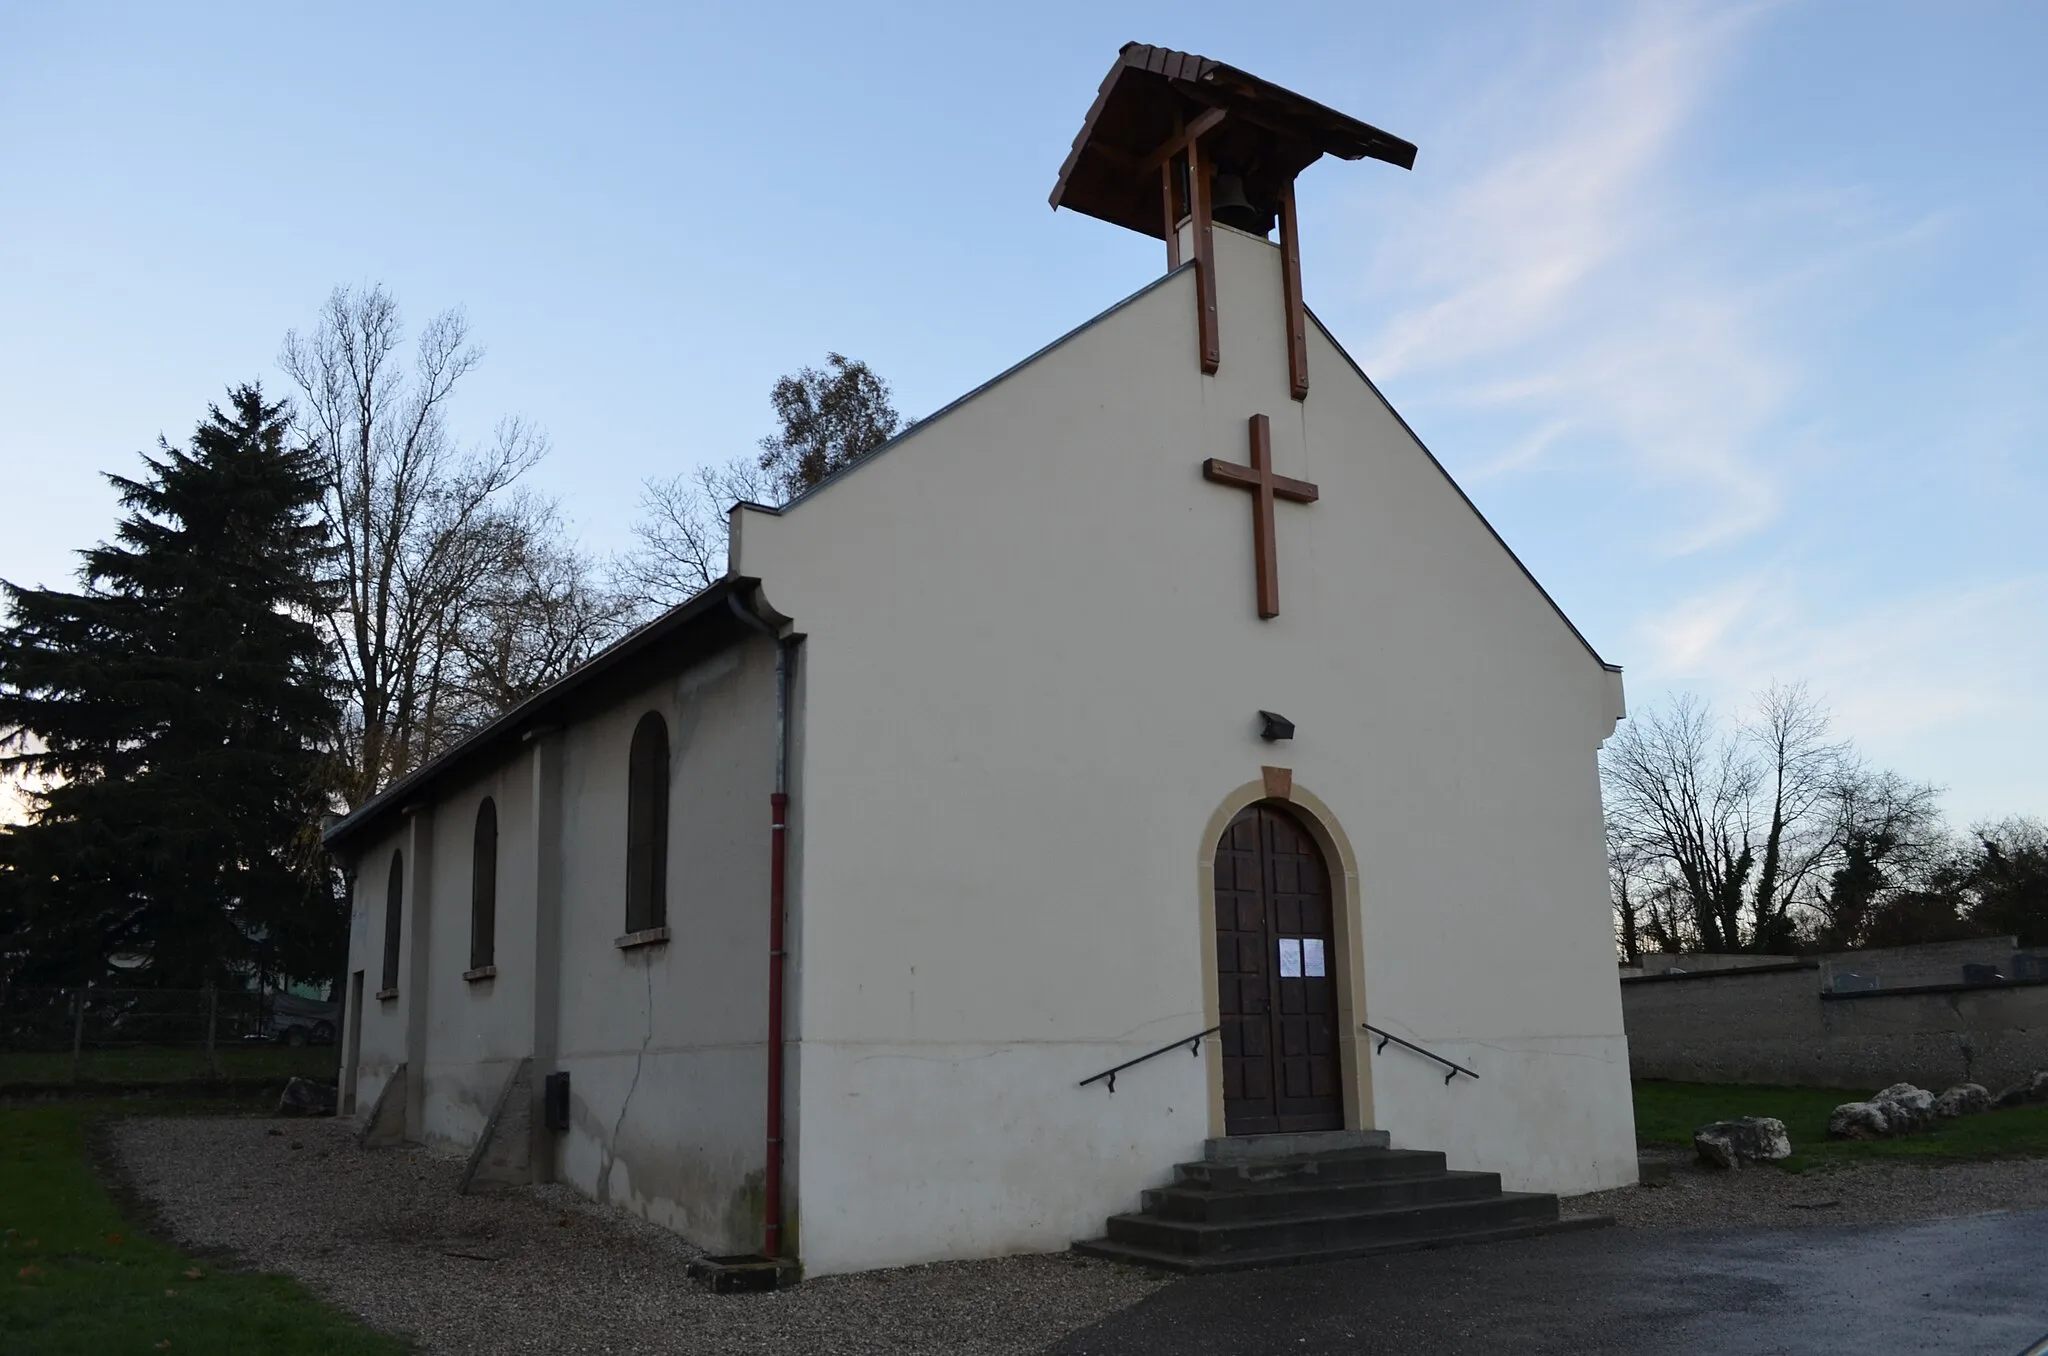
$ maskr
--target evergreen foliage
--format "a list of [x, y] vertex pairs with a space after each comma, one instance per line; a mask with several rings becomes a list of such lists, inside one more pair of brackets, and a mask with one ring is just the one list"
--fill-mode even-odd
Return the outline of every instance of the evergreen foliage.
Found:
[[2048, 826], [2037, 820], [2016, 818], [1975, 829], [1976, 851], [1970, 880], [1973, 896], [1970, 920], [1984, 929], [2015, 934], [2022, 947], [2048, 947]]
[[318, 619], [332, 606], [323, 583], [330, 541], [313, 514], [323, 489], [316, 462], [287, 443], [286, 407], [243, 385], [198, 428], [187, 451], [161, 440], [138, 480], [109, 475], [126, 512], [111, 542], [84, 552], [79, 593], [0, 583], [9, 614], [0, 631], [0, 764], [33, 786], [31, 822], [0, 833], [0, 980], [56, 984], [105, 978], [113, 956], [148, 958], [123, 981], [188, 987], [249, 974], [322, 978], [336, 971], [343, 917], [331, 870], [317, 847], [317, 822], [325, 810], [339, 706]]

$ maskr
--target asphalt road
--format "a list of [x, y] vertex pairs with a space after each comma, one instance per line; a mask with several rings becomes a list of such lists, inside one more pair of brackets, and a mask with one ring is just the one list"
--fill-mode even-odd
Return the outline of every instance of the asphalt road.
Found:
[[1768, 1230], [1602, 1230], [1482, 1246], [1181, 1281], [1055, 1346], [1057, 1356], [1324, 1356], [1487, 1351], [1523, 1356], [1682, 1353], [1700, 1356], [1827, 1353], [2013, 1356], [2048, 1332], [2048, 1210], [1984, 1214], [1906, 1225]]

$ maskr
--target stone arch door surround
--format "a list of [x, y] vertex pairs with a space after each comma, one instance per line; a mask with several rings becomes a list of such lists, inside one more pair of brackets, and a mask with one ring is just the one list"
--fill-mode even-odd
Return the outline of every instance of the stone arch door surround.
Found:
[[[1227, 911], [1247, 902], [1241, 893], [1231, 893], [1232, 868], [1244, 868], [1247, 835], [1256, 831], [1263, 813], [1268, 834], [1278, 829], [1282, 872], [1304, 865], [1303, 849], [1320, 854], [1328, 900], [1328, 943], [1324, 961], [1335, 1028], [1334, 1069], [1338, 1084], [1334, 1118], [1327, 1102], [1281, 1100], [1279, 1108], [1308, 1116], [1290, 1124], [1273, 1124], [1235, 1096], [1226, 1109], [1224, 1047], [1213, 1039], [1204, 1043], [1209, 1093], [1209, 1132], [1212, 1137], [1287, 1129], [1373, 1127], [1369, 1044], [1357, 1038], [1364, 1015], [1358, 874], [1355, 855], [1334, 816], [1315, 795], [1268, 768], [1266, 778], [1239, 786], [1217, 807], [1204, 830], [1198, 866], [1205, 1027], [1214, 1027], [1233, 1017], [1220, 1000], [1224, 984], [1244, 982], [1239, 965], [1227, 977], [1219, 963], [1218, 895], [1220, 877]], [[1297, 1007], [1307, 989], [1299, 980], [1274, 986], [1275, 997], [1285, 987]], [[1292, 1073], [1298, 1091], [1311, 1068], [1298, 1058]], [[1247, 940], [1228, 926], [1222, 930], [1224, 943]], [[1226, 834], [1239, 840], [1234, 864]], [[1299, 1051], [1305, 1031], [1291, 1032]], [[1287, 911], [1290, 926], [1299, 915], [1299, 907]], [[1266, 956], [1266, 963], [1278, 966], [1278, 953]], [[1325, 1113], [1312, 1127], [1319, 1104]], [[1230, 1071], [1240, 1083], [1241, 1065]], [[1259, 943], [1272, 949], [1274, 938]]]

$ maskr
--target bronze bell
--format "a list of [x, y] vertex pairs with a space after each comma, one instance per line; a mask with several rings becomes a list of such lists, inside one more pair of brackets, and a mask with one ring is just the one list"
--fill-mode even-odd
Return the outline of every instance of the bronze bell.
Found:
[[1264, 235], [1267, 229], [1266, 214], [1259, 212], [1246, 196], [1242, 176], [1225, 170], [1216, 174], [1212, 186], [1211, 216], [1216, 221], [1255, 234]]

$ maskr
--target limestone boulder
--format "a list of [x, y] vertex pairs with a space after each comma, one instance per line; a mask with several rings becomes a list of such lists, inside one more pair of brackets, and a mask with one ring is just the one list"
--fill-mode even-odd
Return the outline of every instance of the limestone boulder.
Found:
[[286, 1085], [280, 1097], [277, 1113], [282, 1116], [305, 1116], [322, 1117], [335, 1115], [337, 1096], [336, 1088], [293, 1076]]
[[1839, 1105], [1830, 1114], [1827, 1133], [1830, 1139], [1874, 1140], [1891, 1137], [1894, 1132], [1884, 1104], [1872, 1101], [1858, 1101]]
[[1930, 1126], [1936, 1118], [1935, 1108], [1936, 1098], [1933, 1093], [1907, 1083], [1896, 1083], [1881, 1090], [1868, 1100], [1887, 1107], [1886, 1117], [1893, 1135], [1901, 1135]]
[[1965, 1083], [1948, 1088], [1935, 1099], [1934, 1111], [1937, 1118], [1952, 1119], [1984, 1113], [1992, 1108], [1992, 1099], [1987, 1089], [1978, 1083]]
[[[1880, 1090], [1865, 1101], [1842, 1104], [1831, 1113], [1828, 1132], [1830, 1138], [1869, 1139], [1898, 1137], [1931, 1127], [1941, 1114], [1935, 1094], [1908, 1083], [1897, 1083]], [[1967, 1102], [1967, 1095], [1958, 1091], [1957, 1106]]]
[[2000, 1093], [1994, 1102], [1997, 1107], [2003, 1109], [2036, 1104], [2048, 1103], [2048, 1068], [2036, 1072]]
[[1782, 1121], [1774, 1118], [1745, 1117], [1710, 1124], [1696, 1132], [1693, 1143], [1700, 1160], [1712, 1166], [1727, 1169], [1739, 1168], [1743, 1163], [1779, 1160], [1790, 1156], [1792, 1148], [1788, 1133]]

